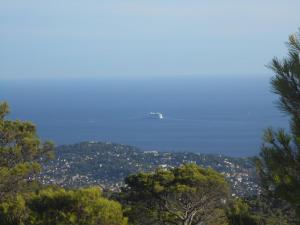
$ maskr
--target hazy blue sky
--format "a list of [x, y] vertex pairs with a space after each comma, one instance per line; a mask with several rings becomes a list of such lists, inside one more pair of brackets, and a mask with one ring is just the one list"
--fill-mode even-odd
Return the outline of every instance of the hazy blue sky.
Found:
[[105, 1], [97, 0], [50, 0], [46, 1], [36, 0], [0, 0], [0, 74], [2, 78], [21, 78], [52, 77], [56, 78], [118, 76], [161, 76], [218, 74], [222, 75], [235, 74], [243, 75], [269, 73], [265, 66], [273, 56], [283, 56], [286, 52], [284, 43], [291, 32], [295, 32], [300, 25], [300, 0], [253, 0], [249, 1], [241, 0], [237, 1], [229, 0], [197, 0], [193, 1], [163, 0], [133, 1], [119, 0], [109, 0]]

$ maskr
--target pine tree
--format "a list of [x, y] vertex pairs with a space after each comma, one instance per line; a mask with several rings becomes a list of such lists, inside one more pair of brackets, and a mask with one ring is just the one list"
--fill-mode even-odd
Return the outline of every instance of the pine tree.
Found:
[[300, 220], [300, 61], [299, 57], [300, 53], [300, 31], [298, 33], [290, 36], [287, 44], [289, 52], [288, 56], [282, 60], [274, 58], [269, 67], [272, 69], [275, 74], [271, 81], [273, 92], [279, 96], [278, 107], [286, 114], [290, 117], [290, 121], [291, 133], [289, 134], [282, 129], [274, 130], [270, 128], [265, 131], [264, 138], [264, 142], [261, 149], [260, 156], [256, 158], [256, 163], [263, 186], [268, 193], [285, 200], [291, 204], [295, 209]]
[[0, 202], [8, 198], [16, 196], [18, 193], [27, 188], [30, 183], [29, 178], [33, 176], [40, 171], [41, 168], [39, 162], [52, 156], [53, 144], [49, 142], [42, 143], [36, 133], [36, 128], [32, 123], [18, 120], [7, 120], [6, 117], [9, 112], [9, 105], [5, 102], [0, 104]]

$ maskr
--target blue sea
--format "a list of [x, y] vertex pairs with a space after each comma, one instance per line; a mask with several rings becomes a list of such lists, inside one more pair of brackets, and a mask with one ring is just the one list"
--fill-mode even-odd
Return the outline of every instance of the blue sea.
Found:
[[[39, 137], [45, 140], [52, 140], [58, 145], [90, 140], [112, 142], [133, 145], [146, 150], [173, 151], [188, 151], [200, 153], [214, 153], [235, 156], [252, 156], [258, 154], [262, 141], [263, 130], [270, 126], [288, 128], [288, 119], [275, 107], [276, 96], [270, 92], [269, 76], [259, 76], [196, 76], [140, 78], [64, 79], [0, 80], [0, 101], [7, 100], [11, 107], [10, 118], [33, 121], [37, 125]], [[160, 112], [166, 117], [162, 120], [148, 118], [149, 112]]]

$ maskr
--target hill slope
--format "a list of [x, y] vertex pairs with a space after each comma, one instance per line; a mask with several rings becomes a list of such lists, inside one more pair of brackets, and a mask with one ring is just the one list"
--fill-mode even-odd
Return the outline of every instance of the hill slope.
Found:
[[236, 158], [217, 155], [198, 154], [186, 152], [169, 152], [143, 151], [135, 147], [120, 144], [97, 142], [84, 142], [76, 144], [59, 146], [56, 149], [56, 159], [43, 165], [45, 169], [39, 178], [44, 184], [57, 184], [66, 187], [78, 187], [92, 185], [100, 185], [105, 188], [117, 191], [123, 185], [123, 181], [125, 177], [131, 174], [143, 171], [152, 171], [159, 167], [165, 168], [178, 166], [184, 163], [195, 163], [204, 167], [211, 167], [224, 174], [225, 176], [232, 185], [233, 193], [242, 196], [255, 194], [260, 191], [255, 174], [255, 168], [249, 158]]

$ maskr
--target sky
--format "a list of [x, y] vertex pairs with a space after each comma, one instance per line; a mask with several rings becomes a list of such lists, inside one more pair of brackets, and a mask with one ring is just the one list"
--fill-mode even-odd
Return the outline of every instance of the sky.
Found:
[[134, 77], [142, 77], [163, 76], [168, 77], [194, 75], [217, 75], [222, 76], [229, 75], [248, 76], [270, 73], [265, 66], [274, 56], [283, 57], [286, 53], [285, 43], [289, 34], [297, 31], [300, 26], [300, 0], [253, 0], [249, 1], [241, 0], [180, 0], [138, 0], [134, 1], [122, 0], [50, 0], [46, 1], [34, 0], [0, 0], [0, 78], [16, 79], [39, 78], [65, 78]]

